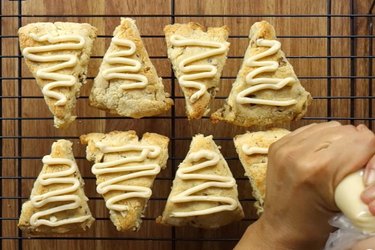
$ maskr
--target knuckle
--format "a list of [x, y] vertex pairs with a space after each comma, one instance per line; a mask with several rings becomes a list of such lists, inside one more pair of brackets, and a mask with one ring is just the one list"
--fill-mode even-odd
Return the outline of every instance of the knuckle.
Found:
[[283, 146], [282, 147], [278, 147], [278, 145], [274, 145], [276, 146], [271, 146], [269, 153], [268, 164], [270, 166], [275, 166], [277, 170], [278, 169], [283, 169], [290, 166], [294, 163], [292, 154], [293, 154], [289, 147]]
[[356, 130], [363, 131], [367, 131], [368, 130], [367, 126], [363, 124], [359, 124], [356, 128], [358, 129]]
[[285, 147], [285, 143], [283, 139], [285, 138], [283, 138], [271, 144], [269, 148], [269, 155], [271, 155], [271, 156], [279, 153], [279, 151], [284, 149]]
[[269, 148], [269, 154], [274, 154], [274, 152], [278, 150], [280, 142], [279, 141], [275, 141], [277, 142], [272, 143]]
[[328, 124], [335, 125], [341, 125], [341, 123], [337, 121], [329, 121]]

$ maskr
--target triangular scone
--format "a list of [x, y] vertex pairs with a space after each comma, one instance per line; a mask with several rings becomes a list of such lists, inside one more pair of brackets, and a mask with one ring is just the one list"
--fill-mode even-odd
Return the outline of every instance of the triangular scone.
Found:
[[53, 144], [51, 154], [44, 157], [42, 161], [44, 165], [32, 188], [30, 199], [23, 204], [18, 226], [24, 231], [33, 234], [43, 234], [64, 233], [81, 232], [89, 228], [94, 221], [87, 203], [88, 199], [85, 195], [83, 189], [84, 183], [74, 158], [72, 150], [72, 142], [65, 140], [59, 140]]
[[224, 107], [213, 113], [211, 117], [214, 122], [222, 120], [235, 125], [248, 127], [255, 126], [259, 126], [263, 127], [300, 119], [306, 112], [307, 107], [311, 101], [311, 96], [302, 86], [295, 73], [291, 64], [289, 63], [281, 49], [281, 43], [276, 40], [275, 30], [272, 25], [265, 21], [255, 23], [251, 28], [249, 37], [250, 41], [249, 46], [245, 54], [243, 63], [235, 81], [229, 96], [224, 105]]
[[172, 189], [162, 216], [156, 219], [158, 223], [166, 224], [176, 226], [183, 226], [188, 225], [201, 228], [217, 228], [235, 221], [241, 220], [244, 216], [241, 204], [238, 199], [238, 195], [236, 182], [225, 160], [211, 136], [196, 135], [191, 142], [190, 149], [185, 159], [179, 166], [174, 180]]
[[268, 149], [270, 145], [278, 140], [282, 137], [289, 133], [289, 131], [285, 129], [280, 129], [278, 128], [265, 131], [254, 132], [252, 133], [248, 132], [241, 135], [237, 135], [234, 139], [234, 143], [241, 162], [243, 166], [245, 171], [245, 175], [249, 178], [253, 191], [253, 195], [256, 200], [255, 206], [259, 215], [263, 212], [264, 199], [265, 197], [267, 162]]
[[94, 81], [90, 96], [90, 105], [110, 112], [111, 113], [127, 117], [138, 118], [157, 115], [166, 112], [173, 104], [173, 100], [169, 98], [169, 94], [164, 91], [164, 86], [160, 77], [158, 77], [156, 70], [151, 62], [140, 35], [134, 20], [129, 18], [121, 18], [121, 24], [115, 29], [111, 43], [104, 57], [98, 74]]
[[198, 119], [209, 112], [209, 108], [210, 102], [215, 96], [219, 86], [222, 70], [227, 58], [227, 53], [229, 49], [229, 43], [227, 42], [229, 30], [227, 26], [217, 27], [212, 27], [206, 28], [197, 23], [190, 22], [186, 24], [179, 24], [167, 25], [164, 29], [168, 50], [168, 56], [173, 66], [174, 72], [178, 80], [184, 94], [186, 103], [186, 111], [189, 119]]
[[38, 85], [41, 89], [45, 100], [51, 112], [54, 116], [54, 126], [58, 128], [66, 127], [70, 123], [76, 119], [75, 112], [76, 99], [79, 95], [80, 87], [86, 82], [87, 68], [94, 40], [95, 40], [97, 29], [86, 23], [75, 23], [67, 22], [45, 23], [41, 22], [39, 23], [32, 23], [22, 27], [18, 30], [20, 46], [27, 65], [29, 69], [35, 78]]
[[97, 133], [91, 133], [80, 137], [82, 144], [88, 144], [86, 151], [86, 156], [89, 161], [95, 162], [92, 168], [92, 172], [97, 176], [97, 192], [103, 196], [106, 202], [106, 206], [110, 211], [110, 218], [116, 227], [118, 231], [122, 231], [131, 230], [135, 231], [139, 229], [142, 221], [141, 218], [152, 193], [151, 189], [156, 176], [160, 171], [166, 167], [168, 156], [168, 146], [169, 140], [167, 137], [154, 133], [145, 133], [140, 141], [138, 138], [135, 131], [119, 132], [121, 131], [114, 131], [107, 134]]

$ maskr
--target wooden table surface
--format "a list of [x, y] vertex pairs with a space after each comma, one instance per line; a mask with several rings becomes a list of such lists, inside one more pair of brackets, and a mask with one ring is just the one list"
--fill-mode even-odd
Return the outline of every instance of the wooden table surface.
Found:
[[[284, 50], [302, 83], [315, 99], [304, 120], [292, 124], [291, 129], [314, 122], [324, 121], [329, 117], [345, 123], [364, 123], [372, 127], [372, 118], [373, 100], [365, 97], [374, 95], [371, 80], [367, 77], [375, 71], [369, 67], [370, 44], [371, 40], [368, 36], [368, 18], [364, 14], [368, 13], [372, 0], [293, 0], [130, 0], [86, 0], [27, 0], [21, 1], [1, 0], [1, 107], [2, 112], [1, 204], [1, 232], [3, 249], [196, 249], [231, 249], [249, 224], [257, 218], [254, 208], [250, 185], [239, 162], [231, 138], [247, 130], [221, 123], [213, 126], [207, 118], [190, 122], [185, 117], [184, 101], [176, 81], [172, 81], [171, 65], [166, 57], [166, 48], [163, 36], [163, 27], [168, 23], [194, 21], [209, 26], [228, 25], [231, 31], [229, 57], [225, 66], [218, 99], [214, 101], [213, 110], [221, 106], [230, 89], [242, 61], [242, 57], [248, 44], [247, 36], [250, 27], [254, 22], [265, 19], [274, 25]], [[147, 131], [160, 133], [172, 138], [168, 168], [161, 173], [155, 182], [152, 197], [148, 205], [142, 227], [138, 232], [118, 233], [108, 218], [108, 213], [103, 201], [95, 190], [95, 180], [90, 170], [90, 164], [84, 159], [85, 149], [78, 141], [79, 135], [90, 132], [104, 132], [134, 129], [140, 134]], [[22, 59], [19, 55], [17, 29], [22, 25], [39, 21], [60, 21], [87, 22], [97, 27], [100, 35], [94, 44], [93, 57], [89, 65], [89, 81], [81, 90], [82, 97], [77, 102], [78, 118], [67, 130], [57, 130], [52, 125], [52, 118], [45, 104], [40, 91]], [[176, 168], [187, 152], [191, 136], [198, 133], [214, 136], [237, 179], [239, 194], [246, 216], [244, 220], [216, 230], [203, 230], [192, 228], [171, 228], [156, 224], [154, 220], [162, 212]], [[173, 94], [175, 105], [171, 111], [156, 119], [147, 118], [138, 120], [115, 117], [88, 106], [87, 98], [103, 54], [108, 46], [113, 29], [118, 25], [120, 16], [134, 16], [152, 60], [164, 82], [167, 91]], [[73, 141], [75, 156], [86, 183], [85, 192], [90, 197], [89, 206], [97, 219], [92, 228], [83, 234], [58, 236], [47, 238], [28, 237], [17, 230], [17, 222], [21, 205], [29, 196], [32, 185], [41, 168], [41, 157], [49, 153], [51, 144], [58, 138], [67, 138]], [[352, 18], [349, 14], [360, 14]]]

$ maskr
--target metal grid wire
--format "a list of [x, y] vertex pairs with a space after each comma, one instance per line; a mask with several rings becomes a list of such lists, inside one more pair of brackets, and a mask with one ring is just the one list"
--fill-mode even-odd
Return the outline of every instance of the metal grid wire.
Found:
[[[299, 76], [303, 80], [312, 80], [317, 79], [326, 81], [327, 94], [323, 96], [314, 96], [315, 100], [326, 100], [326, 117], [305, 117], [304, 120], [324, 121], [333, 120], [346, 121], [353, 124], [357, 122], [366, 122], [371, 129], [374, 120], [373, 113], [373, 71], [373, 42], [374, 38], [373, 29], [373, 12], [375, 0], [371, 4], [367, 14], [358, 14], [354, 12], [355, 0], [350, 0], [350, 14], [331, 14], [331, 0], [326, 0], [327, 14], [297, 14], [237, 15], [187, 15], [175, 14], [175, 0], [170, 0], [170, 14], [150, 15], [137, 15], [133, 14], [115, 15], [75, 15], [65, 14], [58, 17], [70, 18], [85, 17], [89, 18], [122, 17], [145, 18], [164, 17], [170, 19], [170, 23], [174, 23], [176, 18], [185, 17], [204, 17], [232, 18], [247, 17], [268, 18], [272, 17], [279, 18], [327, 18], [327, 35], [285, 35], [277, 37], [294, 39], [301, 38], [326, 38], [327, 46], [326, 56], [288, 56], [288, 58], [299, 59], [326, 59], [326, 75], [310, 76]], [[0, 141], [1, 153], [0, 162], [1, 173], [3, 173], [3, 161], [8, 160], [16, 160], [17, 176], [0, 176], [1, 191], [0, 210], [3, 211], [7, 200], [17, 200], [19, 210], [22, 204], [28, 197], [23, 197], [22, 186], [25, 179], [35, 180], [35, 177], [22, 177], [23, 160], [41, 160], [39, 156], [24, 156], [22, 150], [22, 144], [25, 139], [78, 139], [78, 136], [24, 136], [22, 121], [30, 120], [34, 121], [47, 120], [52, 120], [52, 117], [23, 117], [23, 99], [42, 99], [42, 96], [27, 96], [22, 93], [22, 85], [24, 80], [33, 80], [33, 77], [24, 77], [22, 73], [22, 56], [19, 50], [18, 54], [10, 55], [1, 55], [1, 82], [8, 80], [16, 81], [19, 91], [14, 96], [3, 95], [3, 88], [0, 89], [1, 131]], [[39, 237], [28, 238], [19, 230], [17, 236], [5, 236], [1, 233], [1, 239], [18, 241], [18, 249], [23, 249], [23, 241], [33, 239], [47, 239], [68, 240], [72, 239], [91, 240], [142, 240], [171, 241], [171, 249], [176, 249], [176, 241], [235, 241], [239, 238], [176, 238], [176, 229], [172, 228], [171, 237], [164, 238], [146, 237], [87, 237], [83, 236]], [[176, 121], [187, 117], [183, 115], [177, 115], [173, 105], [170, 115], [144, 118], [145, 119], [170, 119], [170, 133], [171, 141], [170, 160], [172, 175], [182, 158], [177, 156], [176, 142], [184, 140], [190, 140], [190, 137], [176, 136]], [[16, 19], [20, 28], [23, 24], [23, 18], [36, 18], [57, 17], [54, 15], [23, 15], [22, 10], [23, 0], [13, 0], [17, 5], [17, 14], [3, 15], [3, 0], [0, 1], [1, 11], [0, 15], [1, 19], [12, 18]], [[332, 35], [332, 22], [333, 18], [346, 18], [350, 20], [350, 35]], [[333, 59], [350, 59], [350, 76], [332, 76]], [[332, 55], [332, 39], [350, 39], [350, 55], [344, 56]], [[333, 115], [332, 100], [350, 100], [350, 115], [346, 117], [337, 117]], [[350, 95], [332, 96], [332, 82], [336, 79], [347, 79], [350, 83]], [[16, 77], [3, 76], [3, 59], [16, 58], [18, 67]], [[14, 117], [3, 117], [3, 102], [8, 99], [14, 99], [18, 103]], [[3, 180], [11, 180], [17, 183], [17, 196], [3, 196]], [[17, 153], [13, 156], [3, 155], [3, 144], [4, 140], [15, 140]], [[355, 117], [356, 100], [365, 100], [368, 104], [366, 117]], [[356, 18], [367, 18], [367, 35], [357, 35], [355, 29]], [[367, 59], [368, 76], [357, 75], [356, 64], [357, 59]], [[365, 54], [360, 56], [356, 55], [356, 39], [367, 39], [368, 49]], [[368, 89], [368, 95], [357, 96], [356, 91], [356, 83], [359, 79], [367, 81]], [[7, 135], [3, 130], [4, 121], [16, 121], [16, 135]], [[171, 69], [172, 75], [162, 78], [171, 80], [171, 96], [175, 101], [184, 97], [176, 95], [175, 78]], [[4, 35], [0, 25], [0, 51], [3, 51], [3, 41], [7, 39], [15, 39], [17, 35]], [[118, 117], [80, 116], [76, 120], [120, 119]], [[0, 231], [3, 232], [3, 221], [17, 221], [18, 218], [4, 217], [3, 212], [0, 219]], [[163, 35], [143, 35], [142, 38], [163, 38]], [[216, 137], [215, 140], [222, 141], [231, 141], [233, 138], [223, 137]], [[158, 180], [172, 181], [173, 177], [157, 177]], [[246, 34], [241, 35], [231, 35], [230, 38], [247, 38]], [[226, 157], [226, 161], [238, 161], [238, 157]], [[166, 56], [151, 56], [151, 59], [166, 59]], [[236, 76], [227, 76], [221, 78], [233, 80]], [[98, 38], [110, 38], [110, 35], [99, 35]], [[90, 200], [101, 200], [101, 197], [89, 197]], [[96, 220], [110, 220], [106, 217], [97, 217]], [[242, 59], [242, 56], [228, 56], [234, 59]], [[147, 217], [142, 220], [155, 220], [155, 217]], [[154, 198], [150, 200], [161, 200], [165, 202], [165, 198]], [[92, 175], [83, 179], [96, 179]], [[246, 181], [245, 176], [236, 179]], [[218, 99], [224, 99], [226, 96], [219, 96]], [[94, 56], [91, 58], [102, 58], [102, 56]], [[248, 201], [252, 199], [241, 199], [241, 201]], [[82, 96], [81, 99], [87, 99], [87, 96]], [[76, 159], [84, 159], [84, 157], [76, 157]], [[249, 222], [253, 219], [245, 219]], [[93, 76], [87, 78], [92, 80]]]

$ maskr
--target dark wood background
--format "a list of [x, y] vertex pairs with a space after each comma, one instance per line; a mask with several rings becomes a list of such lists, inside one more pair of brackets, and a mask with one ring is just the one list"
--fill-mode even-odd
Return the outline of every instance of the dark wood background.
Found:
[[[1, 129], [2, 154], [1, 161], [1, 236], [3, 249], [194, 249], [231, 249], [248, 225], [257, 218], [253, 205], [250, 186], [238, 159], [231, 139], [237, 134], [242, 133], [247, 129], [222, 124], [212, 125], [207, 118], [189, 123], [185, 116], [184, 101], [176, 81], [172, 80], [171, 66], [166, 56], [166, 48], [163, 36], [163, 27], [168, 23], [194, 21], [209, 26], [228, 24], [231, 31], [229, 58], [225, 66], [218, 99], [214, 103], [213, 111], [222, 105], [223, 98], [227, 96], [242, 61], [242, 57], [248, 44], [247, 36], [250, 27], [254, 22], [265, 19], [275, 26], [284, 50], [302, 83], [315, 99], [304, 120], [293, 123], [291, 129], [313, 122], [336, 119], [344, 123], [364, 123], [372, 127], [373, 119], [372, 115], [374, 90], [371, 79], [374, 68], [369, 67], [372, 53], [370, 43], [374, 38], [369, 36], [368, 23], [371, 19], [367, 16], [372, 0], [181, 0], [93, 0], [89, 1], [75, 0], [27, 0], [21, 1], [1, 0], [1, 97], [0, 101], [2, 114]], [[90, 164], [84, 159], [85, 149], [77, 140], [81, 134], [95, 131], [107, 132], [114, 130], [135, 129], [140, 134], [147, 131], [160, 133], [171, 137], [170, 158], [167, 168], [157, 178], [142, 227], [139, 232], [118, 233], [110, 221], [103, 201], [95, 191], [95, 180], [90, 171]], [[77, 105], [79, 119], [67, 130], [57, 130], [52, 125], [53, 121], [39, 90], [19, 53], [18, 47], [17, 30], [21, 25], [39, 21], [60, 21], [87, 22], [99, 28], [99, 36], [94, 45], [93, 57], [90, 63], [88, 84], [83, 87]], [[213, 134], [237, 179], [241, 201], [247, 217], [242, 221], [211, 231], [192, 228], [171, 228], [156, 224], [154, 220], [162, 212], [176, 168], [187, 152], [191, 136], [197, 133]], [[89, 107], [87, 96], [114, 28], [118, 25], [120, 16], [134, 16], [152, 60], [164, 82], [166, 89], [173, 94], [176, 104], [170, 112], [159, 117], [136, 120], [110, 116], [99, 110]], [[32, 185], [41, 168], [41, 157], [49, 153], [51, 144], [58, 138], [68, 138], [74, 142], [74, 152], [86, 183], [85, 190], [90, 199], [89, 206], [97, 219], [92, 228], [83, 234], [46, 237], [29, 237], [19, 232], [16, 226], [22, 202], [29, 197]]]

